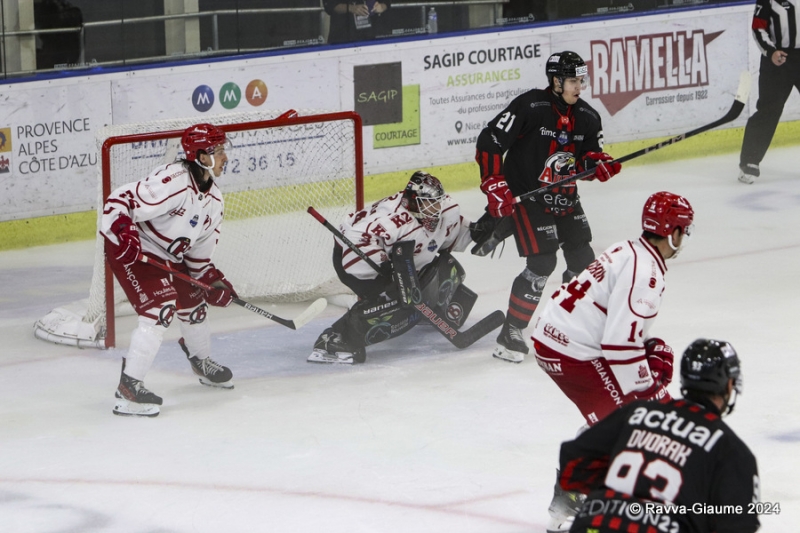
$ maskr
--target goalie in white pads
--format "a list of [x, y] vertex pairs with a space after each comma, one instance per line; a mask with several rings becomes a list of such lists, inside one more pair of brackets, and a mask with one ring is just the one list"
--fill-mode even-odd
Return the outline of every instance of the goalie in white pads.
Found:
[[460, 215], [460, 206], [444, 190], [440, 180], [419, 170], [413, 174], [404, 190], [381, 200], [360, 211], [350, 214], [340, 226], [341, 233], [362, 252], [380, 266], [380, 274], [344, 243], [336, 238], [333, 255], [333, 265], [341, 281], [360, 298], [345, 314], [319, 336], [307, 361], [321, 363], [360, 363], [366, 360], [366, 346], [401, 335], [415, 326], [420, 319], [418, 311], [403, 302], [395, 281], [390, 255], [395, 244], [404, 241], [414, 241], [414, 265], [418, 273], [424, 301], [429, 302], [440, 316], [447, 315], [452, 322], [463, 325], [478, 296], [462, 284], [466, 273], [460, 264], [450, 255], [450, 251], [463, 251], [471, 241], [468, 221]]
[[[144, 387], [143, 381], [160, 347], [164, 333], [177, 313], [182, 336], [179, 342], [201, 384], [226, 388], [233, 388], [231, 370], [210, 358], [210, 331], [206, 318], [208, 305], [228, 306], [236, 295], [231, 284], [210, 260], [219, 238], [223, 214], [223, 199], [214, 179], [220, 176], [226, 161], [226, 133], [211, 124], [198, 124], [185, 129], [181, 141], [186, 159], [157, 167], [145, 179], [124, 185], [111, 193], [104, 206], [100, 232], [107, 239], [106, 256], [112, 270], [138, 315], [138, 326], [132, 334], [129, 350], [122, 361], [122, 370], [113, 411], [117, 415], [158, 416], [162, 399]], [[213, 287], [208, 293], [160, 269], [139, 260], [142, 253]]]

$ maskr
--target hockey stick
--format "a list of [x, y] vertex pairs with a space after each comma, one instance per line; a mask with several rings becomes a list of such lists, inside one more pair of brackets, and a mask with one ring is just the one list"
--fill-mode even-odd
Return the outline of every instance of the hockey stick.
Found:
[[[457, 330], [455, 325], [445, 317], [439, 317], [433, 309], [421, 300], [421, 292], [415, 266], [413, 264], [413, 249], [405, 254], [405, 268], [398, 275], [401, 291], [406, 298], [408, 304], [413, 306], [446, 338], [455, 346], [460, 349], [466, 348], [496, 328], [501, 326], [505, 319], [504, 312], [497, 310], [485, 317], [466, 330], [462, 331]], [[351, 241], [325, 219], [320, 213], [310, 206], [307, 211], [377, 272], [381, 273], [380, 267]], [[402, 246], [396, 246], [397, 255], [402, 254]], [[393, 263], [397, 260], [393, 250]]]
[[[623, 163], [646, 154], [673, 144], [733, 121], [740, 115], [748, 99], [751, 83], [749, 71], [743, 71], [740, 75], [739, 85], [732, 106], [723, 117], [715, 121], [690, 131], [676, 136], [656, 144], [631, 153], [606, 163]], [[594, 174], [594, 169], [590, 169], [564, 179], [525, 193], [514, 198], [514, 203], [519, 203], [531, 197], [542, 193], [559, 186], [587, 178]]]
[[[293, 319], [285, 319], [272, 314], [244, 300], [234, 297], [232, 301], [246, 309], [278, 323], [293, 330], [298, 329], [309, 322], [326, 308], [327, 304], [327, 300], [323, 298], [318, 299], [296, 317]], [[182, 280], [206, 291], [213, 289], [213, 287], [172, 268], [166, 264], [161, 263], [141, 253], [138, 259], [142, 262], [156, 267], [169, 273]]]

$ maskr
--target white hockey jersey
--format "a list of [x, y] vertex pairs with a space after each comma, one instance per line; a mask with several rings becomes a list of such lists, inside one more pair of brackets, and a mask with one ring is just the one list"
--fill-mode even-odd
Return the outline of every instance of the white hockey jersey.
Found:
[[106, 202], [101, 220], [100, 233], [113, 243], [118, 244], [117, 238], [110, 229], [115, 220], [122, 214], [129, 216], [138, 228], [143, 252], [149, 253], [163, 260], [180, 263], [185, 262], [193, 277], [200, 277], [211, 263], [211, 257], [218, 241], [223, 214], [223, 200], [221, 192], [214, 183], [206, 193], [201, 193], [184, 163], [176, 162], [156, 167], [146, 179], [124, 185], [111, 193]]
[[560, 287], [546, 304], [536, 323], [532, 338], [556, 352], [573, 359], [587, 361], [602, 358], [607, 359], [622, 389], [623, 394], [646, 389], [654, 384], [645, 360], [644, 342], [660, 307], [665, 284], [666, 265], [659, 251], [643, 237], [636, 241], [625, 241], [614, 244], [577, 276]]
[[[350, 214], [339, 228], [343, 235], [375, 262], [379, 264], [387, 260], [392, 248], [397, 242], [412, 240], [416, 242], [414, 255], [415, 265], [418, 270], [431, 262], [440, 250], [463, 251], [471, 241], [469, 222], [460, 215], [460, 206], [447, 194], [442, 202], [442, 211], [435, 231], [430, 232], [401, 203], [403, 195], [401, 192], [376, 202], [362, 210]], [[338, 239], [336, 243], [343, 247], [342, 265], [346, 272], [360, 279], [373, 279], [377, 277], [376, 271]]]

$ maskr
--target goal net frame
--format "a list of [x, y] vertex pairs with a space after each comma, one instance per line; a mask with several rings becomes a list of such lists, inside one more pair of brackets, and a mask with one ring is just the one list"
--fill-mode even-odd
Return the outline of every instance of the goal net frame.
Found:
[[[110, 348], [116, 346], [116, 332], [115, 319], [119, 312], [120, 292], [105, 256], [108, 242], [98, 235], [95, 265], [92, 282], [92, 292], [97, 284], [103, 287], [105, 308], [98, 317], [90, 317], [88, 309], [94, 296], [91, 292], [85, 311], [80, 304], [72, 307], [58, 308], [35, 324], [35, 336], [46, 341], [83, 347]], [[236, 114], [178, 119], [169, 122], [189, 120], [193, 123], [208, 122], [213, 123], [227, 133], [234, 133], [275, 128], [286, 128], [341, 121], [352, 122], [354, 199], [351, 205], [347, 206], [348, 212], [362, 209], [364, 200], [363, 179], [363, 137], [361, 116], [354, 112], [322, 112], [308, 111], [309, 114], [301, 115], [296, 111], [290, 110], [282, 114], [269, 118], [252, 120], [253, 114], [247, 114], [244, 122], [221, 123], [224, 116], [229, 121]], [[152, 143], [180, 139], [183, 128], [112, 136], [102, 139], [102, 133], [98, 135], [98, 146], [101, 141], [99, 178], [101, 185], [97, 211], [99, 223], [104, 203], [111, 193], [120, 184], [112, 185], [112, 151], [115, 146], [136, 143]], [[294, 301], [345, 292], [346, 288], [335, 278], [328, 287], [320, 287], [318, 292], [303, 293], [299, 298], [287, 297], [266, 297], [266, 301]], [[220, 183], [226, 203], [226, 215], [228, 210], [228, 197], [223, 176]], [[102, 284], [97, 281], [99, 261], [102, 261], [104, 276]], [[267, 252], [267, 264], [251, 266], [269, 269], [269, 254], [273, 252]], [[220, 245], [225, 242], [226, 216]], [[249, 296], [256, 299], [265, 298], [257, 294]], [[264, 112], [260, 117], [265, 117], [270, 112]], [[134, 179], [141, 179], [146, 176], [139, 176]], [[310, 225], [314, 223], [308, 216]]]

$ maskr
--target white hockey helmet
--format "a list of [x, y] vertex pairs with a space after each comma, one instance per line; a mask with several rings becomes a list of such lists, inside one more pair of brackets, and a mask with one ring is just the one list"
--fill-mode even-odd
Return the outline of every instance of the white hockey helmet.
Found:
[[421, 171], [417, 171], [411, 177], [403, 193], [403, 205], [430, 231], [434, 231], [438, 224], [442, 209], [442, 204], [445, 194], [442, 184], [436, 177]]

